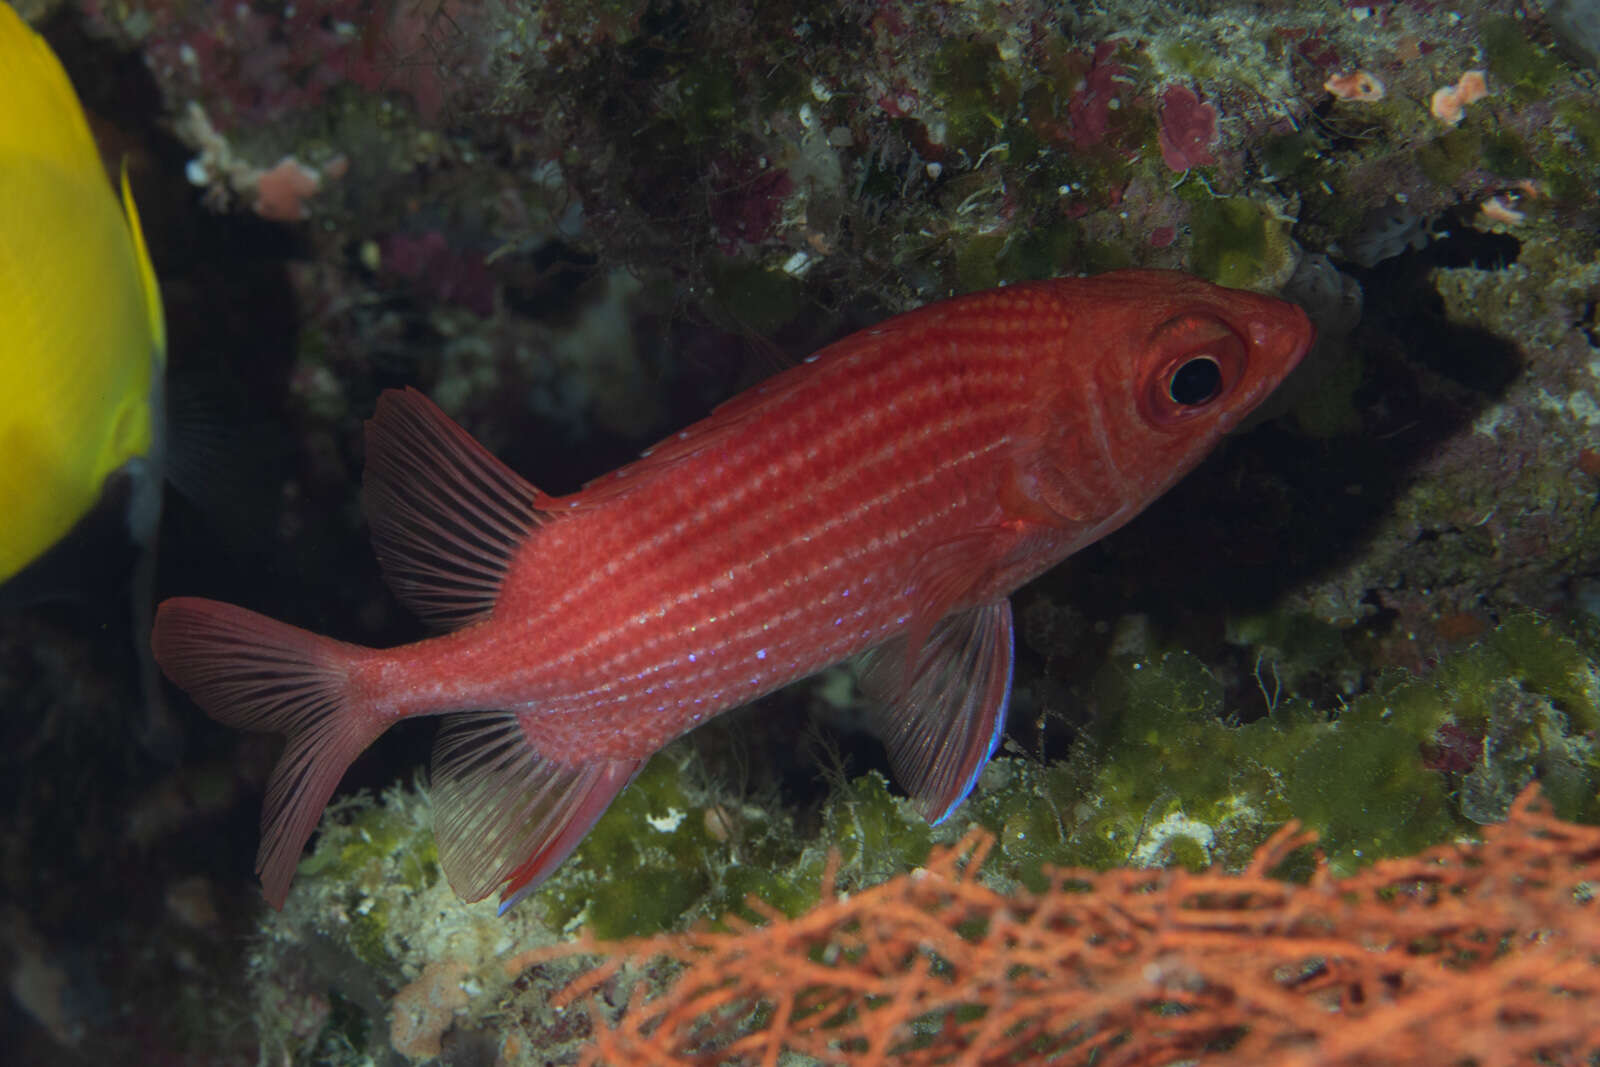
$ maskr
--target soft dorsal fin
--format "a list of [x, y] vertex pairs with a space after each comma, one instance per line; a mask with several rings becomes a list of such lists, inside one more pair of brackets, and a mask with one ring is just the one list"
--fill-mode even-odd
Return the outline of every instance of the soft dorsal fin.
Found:
[[490, 453], [415, 388], [383, 392], [373, 418], [366, 423], [367, 462], [364, 481], [364, 500], [375, 550], [387, 580], [397, 597], [419, 616], [443, 627], [457, 627], [489, 616], [512, 558], [535, 528], [546, 519], [549, 499]]
[[657, 474], [693, 456], [717, 447], [766, 410], [797, 390], [813, 385], [816, 373], [812, 365], [824, 357], [834, 361], [850, 358], [851, 353], [869, 345], [869, 337], [864, 335], [851, 337], [822, 349], [805, 360], [730, 398], [715, 407], [709, 415], [646, 449], [636, 460], [585, 484], [581, 493], [569, 499], [574, 506], [587, 506], [629, 492], [649, 475]]
[[646, 760], [601, 760], [568, 764], [546, 758], [532, 747], [513, 712], [478, 712], [449, 716], [436, 741], [432, 769], [432, 790], [440, 864], [453, 890], [470, 903], [501, 889], [501, 914], [534, 890], [577, 846], [617, 795], [641, 769]]
[[629, 492], [646, 480], [645, 476], [659, 473], [728, 439], [755, 414], [761, 402], [770, 399], [765, 391], [770, 382], [732, 398], [715, 408], [710, 415], [648, 448], [636, 460], [586, 483], [579, 494], [567, 498], [573, 506], [589, 506]]
[[908, 635], [893, 639], [864, 656], [861, 687], [876, 704], [872, 711], [877, 732], [885, 741], [894, 775], [931, 823], [941, 822], [970, 792], [1002, 736], [1011, 687], [1013, 663], [1012, 613], [1007, 599], [960, 611], [937, 622], [917, 650], [908, 649]]

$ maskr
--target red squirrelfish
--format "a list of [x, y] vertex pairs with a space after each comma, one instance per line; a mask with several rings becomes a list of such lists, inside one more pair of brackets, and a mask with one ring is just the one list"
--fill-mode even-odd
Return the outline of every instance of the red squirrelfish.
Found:
[[339, 642], [221, 602], [177, 597], [160, 605], [152, 640], [166, 674], [216, 719], [236, 727], [287, 734], [287, 746], [269, 782], [257, 868], [268, 901], [281, 907], [298, 858], [346, 767], [391, 724], [404, 717], [450, 713], [433, 751], [432, 785], [440, 863], [454, 891], [471, 901], [501, 890], [503, 910], [529, 893], [560, 864], [652, 754], [702, 721], [857, 654], [871, 652], [862, 676], [896, 776], [928, 819], [941, 820], [968, 795], [1000, 737], [1012, 679], [1013, 629], [1009, 592], [1125, 523], [1191, 469], [1300, 361], [1314, 335], [1303, 311], [1272, 297], [1222, 288], [1179, 273], [1141, 270], [1018, 285], [945, 300], [849, 336], [719, 407], [709, 416], [568, 497], [546, 495], [502, 464], [416, 390], [385, 392], [367, 426], [365, 504], [378, 557], [397, 597], [448, 633], [386, 651]]

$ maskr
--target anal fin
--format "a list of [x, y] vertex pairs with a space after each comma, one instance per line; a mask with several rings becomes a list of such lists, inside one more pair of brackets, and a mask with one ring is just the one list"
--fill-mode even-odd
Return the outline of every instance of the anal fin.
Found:
[[969, 794], [1002, 735], [1013, 673], [1013, 624], [1009, 600], [1002, 599], [950, 614], [934, 624], [924, 637], [903, 634], [866, 654], [860, 685], [876, 706], [872, 712], [879, 733], [887, 745], [893, 772], [929, 822], [940, 823]]
[[515, 713], [500, 711], [450, 715], [435, 742], [432, 771], [436, 837], [441, 866], [454, 892], [471, 903], [501, 889], [501, 914], [530, 893], [572, 852], [618, 794], [643, 767], [644, 759], [562, 763], [543, 756], [529, 743]]

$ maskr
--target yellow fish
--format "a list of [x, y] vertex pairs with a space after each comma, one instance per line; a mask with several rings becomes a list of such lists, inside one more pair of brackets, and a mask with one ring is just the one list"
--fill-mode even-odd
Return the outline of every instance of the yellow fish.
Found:
[[160, 408], [165, 359], [165, 331], [159, 294], [125, 173], [119, 205], [67, 74], [45, 41], [5, 3], [0, 1], [0, 316], [0, 584], [40, 557], [94, 509], [108, 478], [120, 470], [134, 475], [128, 522], [134, 539], [147, 546], [154, 536], [160, 509]]

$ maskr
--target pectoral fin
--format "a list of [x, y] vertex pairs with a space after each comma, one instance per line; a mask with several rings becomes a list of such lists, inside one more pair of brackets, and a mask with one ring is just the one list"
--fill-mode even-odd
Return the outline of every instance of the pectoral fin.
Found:
[[861, 687], [877, 705], [873, 713], [878, 731], [885, 741], [895, 775], [930, 822], [939, 823], [969, 794], [1002, 735], [1013, 670], [1013, 626], [1009, 600], [998, 600], [949, 615], [936, 622], [914, 649], [910, 634], [889, 641], [865, 656]]

